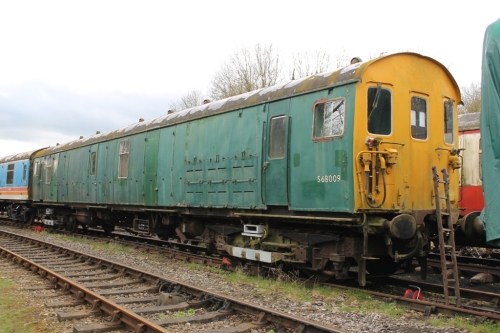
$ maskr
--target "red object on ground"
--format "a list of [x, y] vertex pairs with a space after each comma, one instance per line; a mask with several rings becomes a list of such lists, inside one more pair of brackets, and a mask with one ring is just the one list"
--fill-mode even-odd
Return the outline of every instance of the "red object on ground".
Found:
[[415, 291], [414, 291], [411, 289], [407, 289], [404, 295], [404, 298], [408, 298], [417, 300], [417, 299], [421, 301], [423, 298], [421, 293], [419, 290]]
[[231, 265], [231, 262], [228, 258], [224, 257], [222, 259], [222, 264], [225, 265]]
[[35, 226], [34, 229], [35, 232], [42, 232], [43, 230], [44, 229], [40, 226]]

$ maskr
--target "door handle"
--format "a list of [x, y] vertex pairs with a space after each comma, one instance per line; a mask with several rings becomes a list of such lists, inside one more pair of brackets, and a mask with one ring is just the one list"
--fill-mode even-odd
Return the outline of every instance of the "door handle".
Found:
[[269, 162], [264, 162], [262, 169], [262, 174], [265, 174], [265, 172], [269, 165]]

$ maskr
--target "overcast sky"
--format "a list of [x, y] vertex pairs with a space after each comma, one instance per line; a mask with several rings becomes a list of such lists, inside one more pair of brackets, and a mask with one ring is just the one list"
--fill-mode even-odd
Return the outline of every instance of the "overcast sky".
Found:
[[252, 47], [257, 43], [272, 43], [284, 59], [290, 59], [293, 52], [322, 49], [334, 54], [344, 51], [349, 59], [355, 56], [367, 59], [383, 52], [413, 51], [435, 58], [449, 69], [461, 87], [480, 81], [482, 44], [486, 26], [500, 18], [500, 1], [449, 1], [445, 0], [419, 1], [313, 1], [205, 1], [44, 1], [0, 0], [0, 156], [51, 146], [94, 134], [98, 130], [105, 132], [137, 122], [139, 118], [150, 119], [166, 114], [171, 104], [194, 88], [206, 93], [213, 74], [230, 55], [243, 47]]

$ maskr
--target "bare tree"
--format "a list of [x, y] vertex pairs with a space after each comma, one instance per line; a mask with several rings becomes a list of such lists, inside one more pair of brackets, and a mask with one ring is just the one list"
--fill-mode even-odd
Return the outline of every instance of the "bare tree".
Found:
[[347, 66], [349, 64], [345, 50], [342, 50], [336, 53], [332, 57], [326, 50], [319, 49], [312, 53], [305, 51], [297, 52], [293, 54], [293, 65], [291, 78], [294, 79], [308, 76]]
[[346, 51], [343, 49], [342, 50], [338, 51], [333, 55], [333, 59], [335, 67], [335, 68], [332, 69], [341, 68], [349, 65], [349, 63], [350, 59], [348, 59]]
[[268, 45], [256, 44], [252, 50], [248, 48], [243, 48], [232, 55], [228, 59], [215, 74], [212, 80], [209, 90], [210, 94], [213, 99], [222, 99], [261, 88], [269, 87], [282, 81], [282, 64], [278, 54], [273, 48], [272, 44]]
[[169, 104], [170, 110], [174, 111], [187, 109], [193, 107], [200, 105], [204, 103], [203, 93], [200, 90], [194, 89], [188, 93], [180, 98], [180, 100], [175, 102], [172, 102]]
[[458, 109], [460, 114], [480, 112], [481, 108], [481, 87], [479, 83], [473, 82], [467, 87], [461, 87], [462, 100], [465, 105], [459, 105]]
[[293, 54], [293, 58], [292, 79], [300, 78], [324, 72], [334, 68], [333, 62], [329, 54], [324, 50], [317, 50], [314, 55], [306, 51], [297, 52]]
[[197, 89], [193, 89], [192, 91], [185, 95], [180, 99], [179, 105], [181, 109], [185, 109], [189, 108], [203, 104], [203, 93]]

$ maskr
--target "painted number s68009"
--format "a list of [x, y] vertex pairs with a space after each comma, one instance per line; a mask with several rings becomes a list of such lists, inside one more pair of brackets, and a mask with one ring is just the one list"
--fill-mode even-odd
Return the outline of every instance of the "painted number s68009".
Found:
[[341, 176], [339, 175], [325, 175], [323, 176], [317, 176], [317, 182], [325, 183], [332, 182], [338, 182], [341, 180]]

